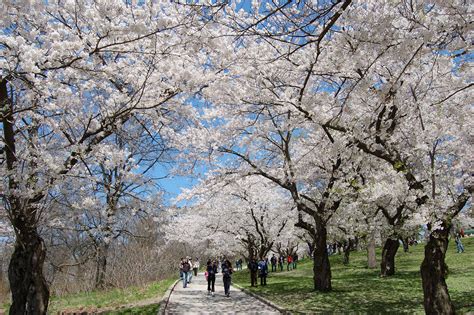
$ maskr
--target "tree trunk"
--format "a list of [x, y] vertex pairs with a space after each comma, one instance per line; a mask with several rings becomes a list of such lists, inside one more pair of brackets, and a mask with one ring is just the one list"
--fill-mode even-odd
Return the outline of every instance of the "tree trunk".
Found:
[[316, 226], [315, 245], [313, 257], [313, 269], [314, 289], [317, 291], [321, 291], [326, 292], [332, 290], [331, 283], [331, 272], [327, 249], [326, 245], [327, 237], [327, 232], [326, 228], [322, 222], [316, 222]]
[[[49, 297], [49, 290], [43, 274], [43, 267], [46, 251], [43, 239], [38, 235], [36, 215], [40, 212], [31, 205], [38, 202], [45, 196], [40, 193], [29, 199], [21, 200], [13, 194], [8, 195], [6, 204], [10, 211], [10, 219], [16, 235], [15, 248], [9, 263], [8, 275], [12, 296], [12, 304], [10, 308], [10, 314], [46, 314]], [[17, 190], [19, 186], [14, 175], [18, 164], [16, 152], [13, 107], [13, 103], [8, 96], [6, 79], [0, 77], [0, 109], [5, 155], [7, 170], [12, 171], [8, 177], [9, 193]]]
[[103, 289], [106, 287], [105, 280], [107, 263], [107, 259], [109, 246], [108, 244], [101, 244], [98, 249], [97, 254], [96, 276], [95, 284], [95, 288], [98, 289]]
[[[36, 228], [29, 228], [24, 225], [21, 227], [16, 224], [15, 228], [18, 232], [14, 251], [11, 258], [8, 271], [9, 280], [12, 294], [12, 304], [10, 308], [10, 314], [46, 314], [48, 305], [49, 295], [49, 291], [47, 283], [43, 275], [43, 266], [46, 253], [46, 249], [43, 240], [38, 234]], [[20, 219], [15, 222], [19, 223]]]
[[385, 277], [386, 276], [390, 276], [394, 275], [395, 271], [395, 256], [399, 247], [399, 243], [398, 239], [394, 239], [388, 238], [385, 243], [383, 249], [382, 253], [381, 270], [381, 276]]
[[375, 237], [373, 233], [371, 233], [369, 237], [368, 243], [367, 246], [367, 252], [368, 264], [368, 268], [372, 269], [377, 267], [376, 254], [376, 250]]
[[444, 221], [442, 230], [436, 230], [431, 233], [427, 244], [425, 247], [425, 256], [420, 268], [421, 272], [423, 290], [424, 294], [424, 308], [426, 314], [454, 314], [455, 312], [454, 307], [451, 301], [445, 279], [448, 273], [448, 269], [445, 260], [445, 256], [448, 244], [448, 234], [451, 226]]
[[352, 239], [347, 240], [349, 241], [344, 241], [343, 246], [343, 253], [344, 251], [343, 260], [343, 264], [348, 266], [350, 257], [350, 252], [354, 246], [354, 242], [355, 243]]

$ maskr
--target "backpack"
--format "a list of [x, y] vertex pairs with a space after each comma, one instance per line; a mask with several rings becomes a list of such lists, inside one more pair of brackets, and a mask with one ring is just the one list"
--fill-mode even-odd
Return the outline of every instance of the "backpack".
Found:
[[230, 278], [231, 272], [230, 268], [226, 265], [224, 265], [223, 267], [222, 274], [223, 272], [223, 277], [226, 278]]
[[189, 272], [190, 268], [190, 264], [187, 262], [186, 261], [183, 265], [183, 272]]

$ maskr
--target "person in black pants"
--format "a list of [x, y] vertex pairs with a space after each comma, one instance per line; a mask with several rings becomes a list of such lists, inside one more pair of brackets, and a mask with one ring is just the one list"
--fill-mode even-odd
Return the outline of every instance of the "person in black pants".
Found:
[[250, 270], [251, 280], [251, 285], [252, 287], [257, 286], [257, 279], [258, 265], [254, 258], [252, 258], [248, 264], [248, 269]]
[[232, 266], [229, 260], [225, 260], [223, 264], [222, 265], [222, 270], [224, 286], [225, 296], [230, 297], [230, 289], [231, 279], [231, 275], [233, 272]]
[[208, 294], [210, 294], [213, 296], [214, 296], [215, 288], [215, 282], [217, 270], [217, 265], [215, 261], [211, 263], [211, 260], [208, 260], [207, 265], [207, 270], [206, 268], [207, 274], [208, 290]]
[[261, 280], [261, 285], [264, 286], [266, 285], [266, 280], [268, 272], [268, 265], [266, 261], [262, 258], [261, 258], [258, 264], [259, 274], [259, 276]]
[[276, 266], [277, 262], [277, 259], [274, 253], [273, 256], [272, 255], [270, 262], [271, 260], [272, 272], [276, 272], [277, 268]]

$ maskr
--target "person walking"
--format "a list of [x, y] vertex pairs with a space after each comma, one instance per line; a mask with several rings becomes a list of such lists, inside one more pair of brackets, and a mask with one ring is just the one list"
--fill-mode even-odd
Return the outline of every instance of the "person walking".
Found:
[[182, 264], [181, 267], [183, 275], [183, 288], [186, 288], [188, 283], [189, 283], [189, 276], [191, 268], [191, 267], [188, 260], [186, 259], [184, 259]]
[[277, 259], [274, 253], [273, 256], [272, 255], [270, 262], [271, 260], [272, 272], [275, 272], [277, 268], [276, 266], [277, 264]]
[[184, 259], [185, 258], [181, 257], [180, 262], [178, 266], [179, 270], [179, 275], [181, 281], [183, 278], [183, 271], [182, 266], [183, 268]]
[[293, 260], [293, 269], [296, 269], [297, 267], [298, 257], [298, 253], [297, 255], [296, 251], [292, 258]]
[[458, 232], [455, 237], [455, 241], [457, 250], [457, 253], [463, 253], [464, 251], [464, 247], [462, 243], [460, 234]]
[[188, 275], [188, 283], [191, 283], [192, 282], [193, 274], [193, 262], [191, 257], [187, 257], [187, 258], [190, 268]]
[[258, 265], [254, 258], [253, 258], [249, 261], [248, 265], [248, 269], [250, 270], [251, 281], [251, 285], [252, 287], [257, 286], [257, 279]]
[[284, 261], [284, 257], [281, 255], [280, 254], [278, 261], [280, 269], [280, 271], [283, 271]]
[[212, 260], [208, 260], [206, 270], [207, 275], [207, 279], [208, 287], [207, 286], [208, 294], [214, 296], [215, 288], [215, 282], [217, 271], [217, 265], [215, 261], [213, 262], [210, 261]]
[[266, 261], [262, 257], [259, 262], [258, 265], [259, 275], [261, 282], [260, 280], [260, 284], [263, 286], [266, 286], [266, 280], [268, 273], [268, 265]]
[[230, 292], [231, 276], [233, 272], [232, 266], [230, 261], [226, 259], [223, 263], [222, 265], [222, 269], [224, 288], [224, 292], [226, 297], [230, 297]]
[[194, 276], [197, 276], [199, 268], [200, 268], [200, 263], [198, 258], [196, 257], [195, 261], [193, 265]]
[[287, 271], [290, 271], [291, 269], [293, 260], [291, 255], [290, 253], [287, 257]]

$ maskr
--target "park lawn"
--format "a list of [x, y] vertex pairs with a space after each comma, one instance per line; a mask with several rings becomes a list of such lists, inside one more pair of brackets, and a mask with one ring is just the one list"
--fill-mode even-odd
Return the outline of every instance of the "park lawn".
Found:
[[[51, 297], [48, 309], [48, 313], [55, 314], [59, 311], [68, 310], [93, 310], [107, 308], [118, 308], [121, 306], [138, 302], [142, 300], [155, 298], [158, 299], [162, 297], [170, 285], [174, 283], [177, 279], [167, 279], [155, 282], [143, 287], [130, 287], [122, 289], [113, 289], [105, 291], [98, 291], [79, 293], [61, 297]], [[110, 312], [110, 314], [156, 314], [155, 310], [159, 306], [155, 305], [135, 307]]]
[[[347, 267], [342, 264], [342, 256], [338, 255], [330, 256], [333, 291], [328, 293], [315, 292], [313, 288], [312, 275], [312, 261], [307, 259], [299, 263], [296, 270], [271, 273], [267, 279], [267, 286], [250, 287], [250, 277], [247, 270], [236, 272], [232, 278], [235, 283], [270, 300], [280, 306], [294, 313], [306, 313], [311, 312], [322, 313], [423, 313], [423, 296], [419, 268], [423, 259], [424, 245], [410, 246], [410, 253], [404, 253], [401, 245], [396, 257], [396, 273], [393, 277], [381, 278], [378, 269], [373, 270], [366, 268], [366, 256], [365, 251], [351, 252], [350, 263]], [[450, 295], [457, 311], [464, 313], [474, 311], [474, 238], [464, 238], [465, 253], [460, 254], [456, 253], [454, 241], [450, 241], [446, 261], [449, 268], [449, 274], [447, 280]], [[377, 250], [378, 263], [381, 256], [381, 249]]]

